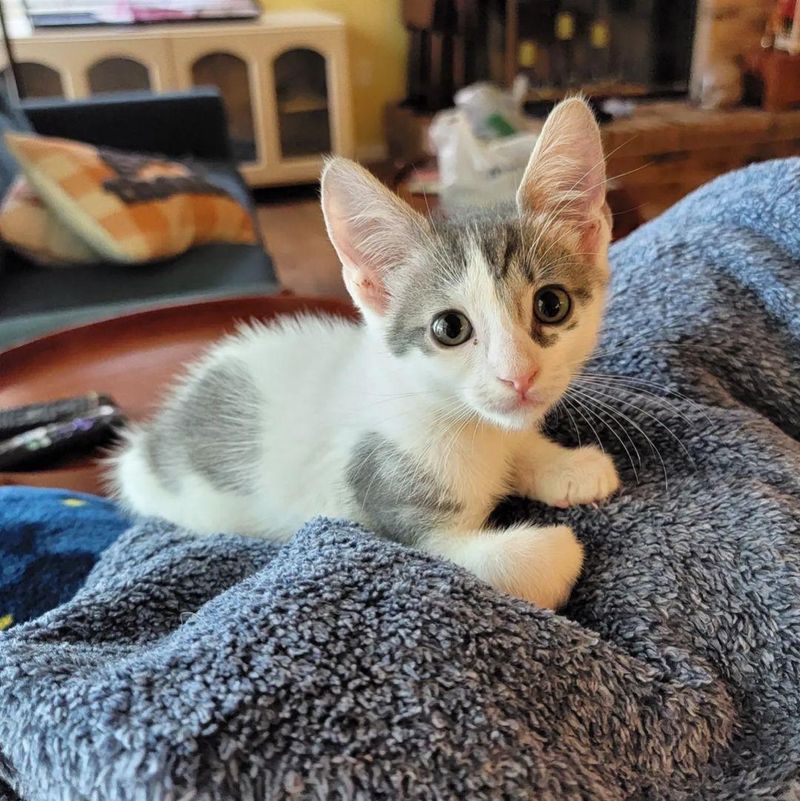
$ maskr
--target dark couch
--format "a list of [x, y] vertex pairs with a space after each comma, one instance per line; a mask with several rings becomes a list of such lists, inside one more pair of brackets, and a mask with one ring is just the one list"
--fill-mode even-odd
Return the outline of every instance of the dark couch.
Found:
[[[13, 252], [5, 250], [0, 265], [0, 348], [58, 328], [152, 305], [250, 293], [272, 293], [279, 289], [272, 264], [263, 246], [205, 245], [166, 261], [144, 265], [109, 264], [50, 269], [37, 267]], [[5, 105], [0, 110], [0, 130], [32, 130], [45, 135], [62, 137], [137, 152], [145, 152], [202, 161], [216, 181], [221, 183], [252, 210], [252, 199], [234, 164], [223, 105], [216, 90], [200, 89], [185, 93], [162, 95], [146, 93], [102, 96], [84, 101], [41, 100], [24, 102], [21, 111]], [[0, 142], [0, 188], [4, 193], [15, 173], [13, 160]]]

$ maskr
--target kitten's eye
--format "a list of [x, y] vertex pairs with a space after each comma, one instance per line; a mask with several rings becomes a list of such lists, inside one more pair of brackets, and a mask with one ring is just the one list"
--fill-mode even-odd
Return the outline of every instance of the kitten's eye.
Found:
[[549, 325], [557, 325], [565, 320], [571, 308], [571, 300], [569, 295], [561, 286], [547, 286], [538, 290], [534, 297], [534, 313], [539, 322]]
[[471, 323], [462, 312], [450, 310], [441, 313], [434, 318], [431, 325], [431, 331], [436, 340], [443, 345], [450, 347], [461, 345], [471, 337], [473, 329]]

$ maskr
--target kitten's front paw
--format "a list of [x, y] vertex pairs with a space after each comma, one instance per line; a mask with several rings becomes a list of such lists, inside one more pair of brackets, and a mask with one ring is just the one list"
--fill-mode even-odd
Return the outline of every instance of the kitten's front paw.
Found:
[[609, 456], [594, 446], [586, 446], [575, 449], [564, 449], [559, 458], [546, 465], [534, 476], [534, 497], [549, 505], [561, 508], [597, 502], [607, 498], [620, 488], [620, 480], [613, 462]]

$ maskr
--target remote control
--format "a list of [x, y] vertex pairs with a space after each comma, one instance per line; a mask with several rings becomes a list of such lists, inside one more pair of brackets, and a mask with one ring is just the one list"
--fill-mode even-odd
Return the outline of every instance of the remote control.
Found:
[[93, 392], [84, 396], [67, 398], [45, 403], [41, 403], [0, 410], [0, 441], [8, 439], [31, 429], [78, 417], [102, 405], [114, 406], [115, 402], [106, 396]]
[[17, 471], [53, 467], [68, 458], [75, 458], [88, 454], [98, 446], [110, 442], [125, 421], [119, 410], [111, 405], [102, 405], [74, 419], [35, 428], [10, 439], [0, 442], [0, 470]]

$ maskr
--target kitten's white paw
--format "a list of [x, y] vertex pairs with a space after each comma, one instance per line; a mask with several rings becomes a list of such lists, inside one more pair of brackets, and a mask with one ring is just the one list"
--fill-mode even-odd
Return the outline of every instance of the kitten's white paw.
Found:
[[435, 535], [425, 544], [428, 551], [450, 559], [470, 571], [495, 588], [533, 603], [544, 608], [556, 609], [565, 603], [580, 573], [583, 561], [583, 548], [569, 526], [538, 527], [531, 525], [518, 525], [505, 530], [480, 530], [469, 532], [450, 531]]
[[538, 527], [526, 526], [505, 531], [502, 556], [498, 554], [498, 565], [503, 564], [503, 568], [492, 583], [512, 594], [523, 598], [543, 608], [557, 609], [567, 601], [581, 571], [583, 560], [583, 548], [569, 526]]
[[594, 446], [587, 446], [575, 449], [564, 449], [558, 457], [540, 470], [534, 478], [534, 497], [549, 505], [562, 508], [605, 500], [620, 488], [620, 480], [613, 462], [609, 456]]

